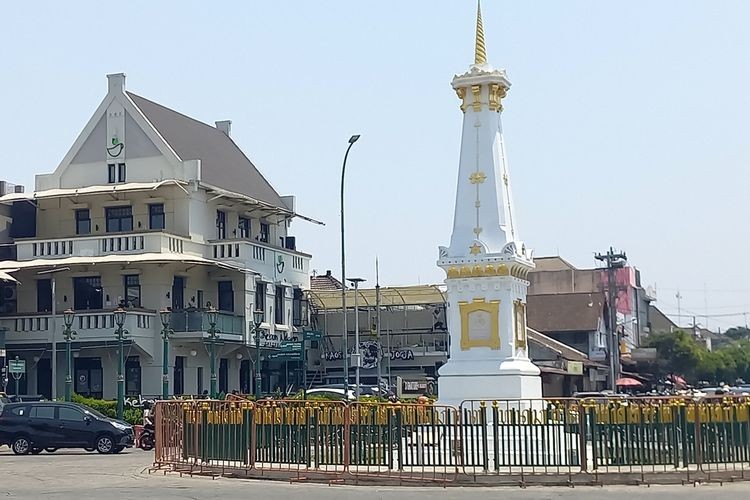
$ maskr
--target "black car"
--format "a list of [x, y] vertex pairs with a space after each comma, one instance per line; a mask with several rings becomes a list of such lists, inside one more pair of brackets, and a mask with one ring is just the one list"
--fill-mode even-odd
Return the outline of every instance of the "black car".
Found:
[[0, 403], [0, 445], [7, 444], [15, 454], [23, 455], [28, 453], [37, 454], [44, 450], [52, 453], [59, 448], [80, 448], [101, 453], [118, 453], [134, 444], [134, 435], [132, 427], [128, 424], [105, 416], [87, 407], [73, 403], [41, 402]]

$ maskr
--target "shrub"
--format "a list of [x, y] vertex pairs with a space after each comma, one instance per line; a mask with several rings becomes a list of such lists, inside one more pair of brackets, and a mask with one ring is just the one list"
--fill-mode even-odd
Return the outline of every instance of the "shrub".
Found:
[[126, 422], [132, 425], [143, 425], [143, 410], [140, 408], [126, 408], [124, 412], [123, 419]]
[[72, 402], [81, 404], [99, 412], [108, 417], [112, 418], [116, 418], [117, 401], [102, 400], [83, 396], [76, 394], [72, 394]]

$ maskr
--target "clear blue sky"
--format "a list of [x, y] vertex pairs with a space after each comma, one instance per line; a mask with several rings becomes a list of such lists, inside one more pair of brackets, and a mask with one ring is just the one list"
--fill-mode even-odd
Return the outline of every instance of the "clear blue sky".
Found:
[[[0, 151], [0, 178], [32, 186], [34, 173], [53, 171], [106, 92], [105, 73], [126, 72], [128, 89], [204, 121], [232, 119], [234, 138], [281, 194], [296, 194], [300, 212], [327, 221], [324, 229], [299, 221], [293, 226], [303, 250], [312, 253], [314, 269], [339, 269], [338, 198], [340, 163], [350, 134], [363, 134], [350, 156], [347, 191], [348, 271], [373, 281], [375, 256], [379, 256], [382, 284], [439, 283], [443, 273], [436, 267], [437, 247], [450, 239], [462, 115], [449, 81], [473, 61], [474, 0], [197, 2], [198, 1], [14, 2], [4, 5], [0, 35]], [[483, 7], [488, 56], [493, 65], [506, 68], [513, 83], [503, 117], [521, 237], [540, 255], [560, 254], [579, 266], [593, 266], [593, 253], [611, 245], [626, 250], [632, 263], [642, 270], [644, 284], [656, 284], [661, 309], [676, 313], [675, 290], [682, 289], [684, 311], [721, 314], [750, 311], [750, 268], [745, 264], [750, 242], [746, 196], [750, 181], [748, 127], [750, 112], [750, 1], [509, 1], [485, 0]], [[708, 319], [709, 326], [725, 328], [745, 321], [741, 316]]]

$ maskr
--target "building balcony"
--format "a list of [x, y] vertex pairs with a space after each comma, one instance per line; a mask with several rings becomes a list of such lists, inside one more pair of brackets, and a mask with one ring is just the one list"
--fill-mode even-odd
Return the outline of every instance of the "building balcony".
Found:
[[287, 278], [288, 282], [299, 283], [306, 283], [309, 278], [309, 269], [310, 255], [293, 250], [255, 241], [240, 239], [218, 240], [210, 241], [208, 251], [204, 257], [215, 260], [233, 262], [250, 268], [266, 277]]
[[25, 261], [37, 259], [56, 259], [70, 257], [99, 257], [111, 255], [148, 253], [172, 253], [202, 256], [204, 252], [204, 246], [187, 238], [161, 231], [150, 231], [148, 232], [109, 233], [103, 235], [95, 235], [77, 236], [66, 238], [44, 239], [17, 239], [15, 244], [16, 248], [16, 257], [18, 261]]
[[109, 233], [101, 235], [72, 236], [67, 238], [39, 238], [17, 239], [15, 243], [16, 261], [59, 260], [73, 258], [94, 258], [106, 260], [106, 257], [116, 257], [120, 259], [129, 255], [156, 254], [179, 256], [230, 264], [244, 269], [248, 268], [275, 282], [285, 280], [290, 283], [307, 285], [309, 278], [309, 269], [310, 255], [294, 250], [259, 242], [240, 239], [210, 241], [206, 244], [194, 241], [188, 238], [163, 231], [139, 231], [141, 232]]
[[[58, 343], [63, 341], [64, 320], [61, 312], [54, 317], [49, 313], [26, 313], [12, 314], [0, 316], [0, 328], [6, 329], [6, 343], [50, 343], [53, 327], [56, 334], [56, 339]], [[117, 327], [114, 320], [113, 309], [81, 311], [76, 313], [72, 329], [78, 333], [74, 342], [93, 342], [112, 341], [117, 340], [114, 333]], [[138, 341], [140, 339], [153, 339], [160, 329], [160, 323], [155, 311], [140, 309], [128, 309], [126, 315], [125, 322], [123, 328], [128, 330], [128, 338]], [[150, 351], [150, 341], [146, 345]]]
[[[190, 309], [172, 311], [171, 317], [170, 328], [178, 335], [182, 337], [188, 337], [193, 336], [202, 337], [206, 335], [210, 327], [206, 310]], [[244, 338], [244, 326], [245, 320], [244, 316], [234, 314], [226, 312], [217, 312], [217, 322], [215, 326], [219, 331], [219, 337], [227, 340], [242, 341]]]

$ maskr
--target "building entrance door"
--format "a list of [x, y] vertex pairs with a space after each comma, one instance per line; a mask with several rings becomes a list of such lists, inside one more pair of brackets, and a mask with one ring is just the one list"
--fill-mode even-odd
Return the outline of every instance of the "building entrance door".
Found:
[[[43, 357], [37, 364], [37, 394], [42, 395], [48, 400], [51, 400], [51, 387], [52, 383], [51, 360]], [[61, 367], [64, 371], [64, 366]]]
[[180, 310], [184, 308], [184, 300], [185, 278], [178, 276], [174, 276], [171, 295], [172, 295], [172, 310]]

